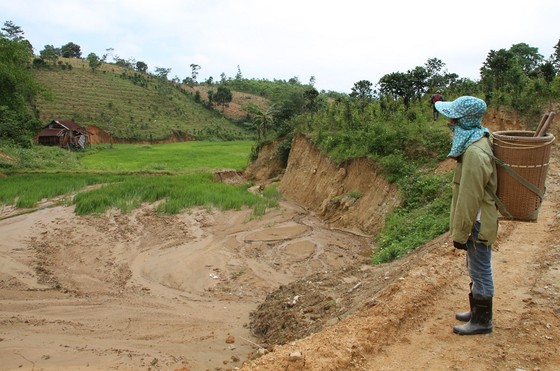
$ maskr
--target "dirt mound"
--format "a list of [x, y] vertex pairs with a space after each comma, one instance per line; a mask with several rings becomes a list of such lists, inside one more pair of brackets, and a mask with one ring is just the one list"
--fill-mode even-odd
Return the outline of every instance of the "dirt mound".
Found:
[[243, 173], [243, 178], [262, 184], [275, 179], [284, 173], [285, 167], [278, 155], [278, 150], [280, 143], [279, 141], [274, 141], [263, 144], [260, 148], [257, 159], [249, 164]]

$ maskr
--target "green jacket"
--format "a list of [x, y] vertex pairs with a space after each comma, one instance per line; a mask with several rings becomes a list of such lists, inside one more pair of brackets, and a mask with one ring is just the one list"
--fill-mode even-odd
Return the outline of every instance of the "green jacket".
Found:
[[453, 240], [463, 244], [467, 242], [480, 210], [480, 230], [477, 242], [482, 243], [488, 246], [496, 241], [498, 229], [498, 212], [491, 194], [486, 191], [487, 185], [495, 194], [497, 187], [497, 180], [496, 165], [493, 159], [488, 155], [492, 153], [492, 146], [489, 138], [485, 137], [470, 145], [467, 149], [459, 158], [455, 169], [453, 182], [454, 182], [450, 219], [450, 232]]

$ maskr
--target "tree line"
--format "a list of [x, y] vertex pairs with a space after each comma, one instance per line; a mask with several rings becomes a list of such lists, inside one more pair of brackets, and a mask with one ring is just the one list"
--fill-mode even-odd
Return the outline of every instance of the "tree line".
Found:
[[[544, 101], [560, 98], [560, 40], [554, 47], [554, 54], [546, 58], [536, 48], [524, 43], [516, 44], [507, 49], [491, 50], [482, 64], [479, 81], [460, 77], [455, 73], [448, 71], [444, 62], [437, 58], [429, 58], [424, 65], [415, 67], [405, 72], [393, 72], [382, 76], [375, 85], [367, 79], [356, 82], [349, 93], [318, 91], [314, 88], [315, 78], [311, 78], [309, 83], [301, 83], [297, 77], [286, 80], [247, 79], [243, 77], [240, 66], [235, 77], [229, 78], [223, 73], [216, 82], [211, 76], [199, 84], [198, 77], [202, 66], [191, 63], [191, 75], [181, 80], [177, 76], [169, 79], [170, 68], [156, 67], [153, 75], [158, 83], [158, 89], [164, 94], [168, 86], [185, 84], [191, 86], [208, 85], [208, 105], [218, 104], [223, 108], [232, 100], [232, 91], [246, 92], [268, 98], [270, 106], [265, 108], [248, 105], [246, 109], [248, 118], [254, 126], [259, 139], [266, 139], [270, 131], [276, 135], [284, 135], [294, 129], [293, 119], [299, 115], [328, 110], [333, 103], [346, 105], [346, 110], [355, 109], [364, 121], [368, 117], [366, 113], [376, 109], [382, 112], [393, 112], [401, 107], [406, 113], [414, 102], [421, 102], [435, 90], [442, 90], [447, 98], [468, 94], [480, 96], [490, 105], [507, 105], [526, 113], [535, 113]], [[59, 65], [63, 68], [72, 68], [60, 64], [59, 58], [82, 58], [81, 47], [73, 41], [59, 47], [47, 44], [35, 57], [32, 45], [25, 39], [23, 30], [8, 20], [0, 30], [0, 120], [0, 140], [9, 140], [20, 145], [29, 145], [29, 139], [38, 127], [33, 101], [35, 96], [45, 91], [32, 78], [28, 68], [35, 67]], [[148, 64], [131, 58], [125, 59], [113, 54], [114, 50], [110, 47], [102, 57], [90, 52], [86, 58], [93, 73], [112, 55], [115, 64], [142, 74], [148, 74]], [[196, 95], [192, 98], [201, 102], [201, 97]]]

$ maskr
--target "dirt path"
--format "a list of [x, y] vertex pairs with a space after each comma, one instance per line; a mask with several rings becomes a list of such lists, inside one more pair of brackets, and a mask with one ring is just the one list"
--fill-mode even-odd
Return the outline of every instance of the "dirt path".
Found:
[[557, 147], [555, 149], [547, 182], [547, 195], [537, 223], [501, 222], [500, 236], [493, 255], [493, 263], [496, 289], [494, 319], [495, 331], [490, 335], [466, 337], [453, 334], [451, 328], [455, 324], [454, 313], [466, 309], [468, 280], [464, 266], [464, 255], [449, 246], [449, 237], [445, 235], [407, 257], [400, 264], [408, 270], [378, 294], [372, 293], [373, 299], [355, 314], [336, 325], [302, 340], [280, 347], [248, 365], [243, 369], [266, 370], [339, 370], [346, 369], [371, 370], [559, 370], [560, 366], [560, 215], [558, 207], [560, 199], [560, 182]]
[[[451, 333], [455, 311], [465, 310], [468, 279], [464, 267], [464, 255], [451, 247], [446, 234], [397, 262], [373, 267], [369, 264], [370, 238], [329, 228], [296, 204], [285, 202], [262, 218], [251, 219], [248, 211], [216, 212], [197, 210], [174, 216], [160, 216], [148, 205], [125, 216], [115, 212], [99, 217], [77, 217], [70, 207], [56, 206], [0, 220], [0, 370], [226, 370], [238, 368], [259, 370], [560, 370], [560, 214], [557, 207], [560, 199], [559, 152], [555, 146], [547, 184], [547, 195], [537, 223], [502, 222], [493, 260], [496, 286], [494, 332], [487, 336], [461, 337]], [[272, 351], [253, 361], [259, 347], [256, 342]], [[252, 337], [252, 331], [260, 332], [261, 338]], [[272, 346], [275, 341], [286, 345]]]

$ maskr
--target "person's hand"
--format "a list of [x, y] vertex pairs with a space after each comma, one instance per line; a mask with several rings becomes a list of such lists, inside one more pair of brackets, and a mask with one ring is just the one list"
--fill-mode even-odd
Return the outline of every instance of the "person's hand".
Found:
[[456, 241], [453, 241], [453, 246], [458, 249], [465, 250], [467, 250], [467, 245]]

